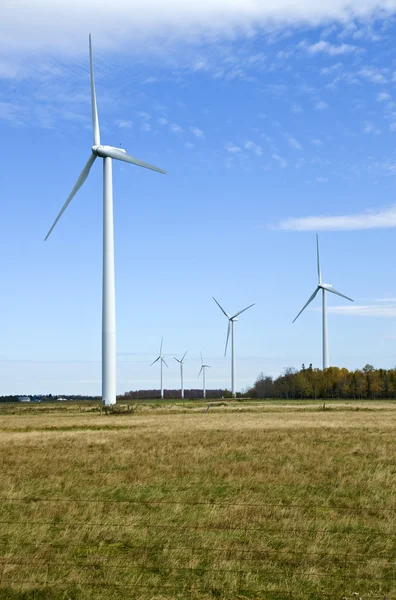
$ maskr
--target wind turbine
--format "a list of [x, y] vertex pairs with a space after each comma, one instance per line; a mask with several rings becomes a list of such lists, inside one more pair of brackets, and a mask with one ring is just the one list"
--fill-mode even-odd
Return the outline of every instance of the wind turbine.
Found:
[[184, 384], [183, 375], [184, 359], [187, 353], [187, 350], [180, 360], [175, 357], [173, 358], [180, 364], [181, 384], [181, 399], [184, 399]]
[[323, 369], [329, 368], [328, 345], [327, 306], [326, 292], [332, 293], [353, 302], [354, 300], [336, 290], [329, 284], [322, 283], [322, 280], [320, 264], [319, 247], [318, 234], [316, 234], [317, 258], [317, 263], [318, 283], [314, 292], [293, 321], [293, 324], [305, 309], [314, 299], [320, 290], [322, 290], [322, 332], [323, 340], [322, 338], [323, 348]]
[[231, 330], [231, 376], [232, 396], [236, 398], [236, 370], [235, 347], [235, 333], [234, 328], [235, 322], [239, 320], [237, 317], [241, 314], [246, 311], [250, 308], [256, 304], [254, 303], [238, 312], [234, 315], [230, 317], [215, 298], [213, 297], [214, 300], [224, 314], [228, 320], [228, 326], [226, 342], [224, 356], [226, 356], [230, 332]]
[[158, 358], [155, 360], [153, 362], [150, 366], [154, 365], [156, 362], [160, 360], [160, 364], [161, 366], [160, 370], [161, 376], [161, 399], [164, 399], [163, 378], [163, 363], [168, 369], [168, 366], [162, 354], [163, 337], [161, 340], [160, 348], [160, 352]]
[[198, 379], [200, 376], [202, 371], [203, 377], [203, 398], [206, 398], [206, 368], [210, 368], [210, 366], [203, 363], [202, 352], [201, 355], [201, 368], [198, 375]]
[[84, 183], [88, 176], [92, 166], [97, 157], [103, 158], [103, 281], [102, 304], [102, 402], [107, 406], [116, 404], [116, 339], [114, 253], [113, 197], [112, 180], [112, 159], [118, 160], [165, 174], [163, 170], [134, 158], [126, 153], [124, 149], [100, 144], [100, 135], [93, 67], [91, 35], [89, 35], [90, 71], [93, 132], [93, 144], [89, 158], [66, 201], [50, 229], [45, 239], [47, 239], [70, 202]]

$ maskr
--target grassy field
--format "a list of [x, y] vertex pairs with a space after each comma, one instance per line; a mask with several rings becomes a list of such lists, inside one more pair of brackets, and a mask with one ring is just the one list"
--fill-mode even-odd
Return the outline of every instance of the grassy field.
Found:
[[101, 415], [97, 403], [74, 403], [25, 405], [0, 405], [0, 599], [86, 599], [135, 598], [140, 600], [201, 599], [246, 600], [299, 598], [304, 599], [396, 599], [396, 402], [231, 402], [213, 403], [208, 413], [206, 403], [174, 402], [121, 405], [119, 414]]

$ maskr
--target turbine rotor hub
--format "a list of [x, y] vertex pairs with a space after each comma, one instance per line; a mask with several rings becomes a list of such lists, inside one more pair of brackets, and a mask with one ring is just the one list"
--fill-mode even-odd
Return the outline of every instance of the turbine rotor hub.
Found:
[[93, 145], [91, 149], [92, 149], [92, 151], [95, 155], [103, 158], [107, 157], [106, 149], [107, 150], [115, 150], [123, 153], [126, 154], [126, 150], [118, 147], [114, 147], [106, 145], [102, 145], [101, 144], [97, 145]]

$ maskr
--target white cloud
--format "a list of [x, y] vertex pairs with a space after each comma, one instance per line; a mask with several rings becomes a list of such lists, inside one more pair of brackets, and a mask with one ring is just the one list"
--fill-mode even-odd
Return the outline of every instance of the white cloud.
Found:
[[127, 129], [133, 127], [133, 123], [132, 121], [124, 120], [120, 120], [116, 121], [116, 123], [117, 126], [122, 129]]
[[337, 63], [329, 67], [325, 67], [320, 69], [320, 73], [323, 75], [328, 75], [333, 73], [336, 71], [337, 71], [342, 68], [342, 64], [341, 63]]
[[302, 148], [301, 144], [294, 138], [289, 136], [288, 141], [289, 146], [297, 150], [301, 150]]
[[372, 122], [366, 121], [364, 125], [363, 133], [366, 134], [370, 134], [379, 135], [381, 132]]
[[190, 132], [195, 136], [195, 137], [200, 138], [204, 137], [204, 132], [200, 129], [197, 127], [191, 126], [193, 127], [189, 127]]
[[145, 84], [150, 84], [158, 82], [158, 78], [153, 76], [150, 76], [146, 78], [140, 83]]
[[279, 164], [280, 168], [286, 168], [287, 166], [287, 161], [277, 154], [274, 153], [272, 156], [273, 159]]
[[258, 145], [252, 141], [248, 140], [245, 144], [245, 149], [252, 151], [257, 156], [261, 156], [263, 153], [261, 146]]
[[147, 121], [143, 121], [140, 127], [140, 128], [142, 132], [148, 132], [152, 131], [152, 126]]
[[303, 110], [302, 107], [298, 104], [293, 104], [291, 108], [292, 112], [295, 114], [299, 114], [304, 111]]
[[279, 223], [274, 229], [301, 231], [342, 231], [361, 230], [381, 228], [391, 228], [396, 227], [396, 204], [374, 211], [367, 211], [348, 215], [330, 216], [311, 216], [296, 218], [289, 218]]
[[391, 95], [389, 93], [385, 92], [381, 92], [377, 94], [377, 101], [380, 102], [388, 101], [391, 99]]
[[323, 146], [323, 142], [320, 139], [316, 138], [311, 140], [311, 143], [316, 146]]
[[[137, 6], [136, 2], [129, 0], [114, 0], [110, 2], [103, 0], [57, 0], [34, 0], [19, 2], [3, 0], [1, 9], [0, 32], [1, 45], [12, 55], [14, 51], [27, 53], [86, 54], [87, 32], [92, 31], [96, 48], [106, 51], [110, 48], [116, 50], [137, 45], [146, 49], [156, 46], [157, 53], [163, 52], [162, 40], [167, 39], [171, 40], [198, 41], [204, 34], [213, 38], [249, 35], [256, 30], [297, 25], [319, 26], [339, 22], [345, 24], [359, 18], [381, 17], [394, 13], [396, 9], [396, 0], [324, 0], [318, 1], [296, 0], [242, 0], [191, 0], [187, 3], [183, 0], [147, 0]], [[158, 43], [147, 44], [149, 39]]]
[[168, 120], [166, 118], [162, 117], [161, 117], [157, 119], [157, 121], [160, 125], [164, 126], [168, 124]]
[[180, 134], [184, 133], [185, 130], [179, 125], [174, 123], [175, 124], [171, 124], [170, 127], [171, 131], [176, 134]]
[[322, 101], [318, 101], [315, 105], [315, 109], [321, 111], [326, 110], [330, 107], [329, 106], [326, 102]]
[[335, 45], [323, 40], [322, 40], [317, 43], [309, 46], [307, 46], [307, 51], [311, 54], [325, 53], [331, 56], [335, 56], [339, 55], [348, 54], [355, 52], [360, 49], [355, 46], [347, 44]]
[[396, 318], [396, 303], [391, 303], [384, 305], [375, 304], [359, 305], [350, 305], [334, 306], [328, 307], [328, 312], [335, 314], [368, 317]]
[[367, 67], [363, 67], [358, 73], [361, 77], [373, 83], [379, 84], [383, 84], [387, 83], [387, 79], [381, 71], [377, 68]]
[[318, 183], [326, 183], [328, 182], [328, 178], [319, 176], [315, 178]]
[[225, 146], [225, 148], [229, 153], [234, 154], [241, 152], [241, 148], [232, 143], [227, 143]]
[[0, 102], [0, 120], [6, 121], [15, 126], [19, 126], [24, 124], [24, 112], [21, 106], [7, 102]]

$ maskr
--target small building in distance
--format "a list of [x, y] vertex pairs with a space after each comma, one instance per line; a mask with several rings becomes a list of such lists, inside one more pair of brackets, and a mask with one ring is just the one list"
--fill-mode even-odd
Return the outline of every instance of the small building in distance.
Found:
[[18, 396], [18, 401], [21, 402], [30, 402], [31, 400], [30, 396]]

